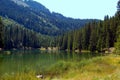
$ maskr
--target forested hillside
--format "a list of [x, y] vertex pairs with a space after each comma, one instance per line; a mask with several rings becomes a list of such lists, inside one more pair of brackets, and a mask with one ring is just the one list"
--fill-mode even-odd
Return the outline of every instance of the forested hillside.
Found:
[[50, 46], [54, 46], [55, 45], [54, 38], [55, 37], [50, 36], [52, 37], [45, 35], [43, 35], [32, 30], [30, 30], [24, 27], [24, 26], [17, 23], [10, 19], [7, 19], [2, 17], [2, 19], [0, 16], [0, 48], [9, 49], [14, 49], [12, 48], [17, 49], [30, 49], [44, 47], [48, 48], [46, 47]]
[[[23, 0], [25, 1], [20, 0], [17, 2], [16, 3], [17, 0], [1, 0], [0, 3], [0, 14], [2, 17], [2, 19], [0, 19], [0, 48], [11, 49], [15, 48], [20, 49], [38, 48], [43, 47], [47, 48], [48, 47], [60, 47], [60, 49], [65, 50], [80, 50], [101, 51], [105, 49], [107, 49], [111, 47], [116, 47], [116, 48], [119, 52], [120, 48], [120, 2], [118, 2], [117, 7], [117, 11], [115, 15], [116, 16], [111, 17], [107, 16], [106, 15], [103, 21], [93, 20], [83, 20], [77, 19], [67, 18], [60, 14], [54, 12], [52, 13], [46, 8], [41, 4], [31, 0]], [[55, 36], [59, 34], [63, 34], [58, 36]], [[8, 6], [10, 7], [5, 7]]]
[[45, 7], [41, 4], [35, 1], [31, 0], [0, 0], [0, 16], [1, 16], [12, 19], [18, 23], [22, 25], [28, 29], [35, 31], [35, 32], [47, 35], [55, 35], [53, 36], [60, 34], [65, 33], [63, 32], [69, 31], [75, 29], [77, 29], [83, 26], [87, 23], [93, 20], [91, 19], [87, 20], [87, 19], [82, 20], [78, 19], [74, 19], [65, 17], [62, 15], [54, 12], [52, 13]]
[[60, 43], [56, 44], [62, 48], [60, 49], [67, 50], [84, 50], [97, 51], [101, 51], [106, 48], [107, 49], [111, 47], [115, 47], [114, 46], [118, 49], [116, 50], [120, 50], [120, 2], [118, 2], [117, 10], [118, 10], [114, 17], [105, 16], [104, 21], [100, 21], [98, 22], [94, 21], [87, 24], [82, 28], [78, 30], [75, 30], [71, 32], [69, 32], [60, 37], [59, 36], [57, 41]]
[[84, 20], [68, 18], [58, 13], [53, 12], [51, 13], [46, 7], [39, 3], [35, 1], [31, 0], [0, 0], [0, 17], [1, 15], [0, 23], [1, 27], [0, 34], [0, 48], [11, 49], [15, 48], [16, 49], [24, 49], [46, 47], [46, 48], [49, 46], [56, 46], [54, 45], [58, 42], [55, 42], [54, 39], [56, 37], [52, 37], [54, 36], [62, 34], [65, 32], [72, 30], [77, 29], [83, 26], [87, 23], [92, 21], [92, 19], [84, 19]]

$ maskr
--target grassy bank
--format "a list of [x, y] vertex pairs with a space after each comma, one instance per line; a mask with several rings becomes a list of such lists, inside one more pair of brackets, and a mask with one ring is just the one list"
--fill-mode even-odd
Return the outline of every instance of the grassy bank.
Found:
[[39, 80], [41, 79], [37, 79], [36, 76], [37, 74], [41, 74], [45, 77], [44, 78], [43, 80], [120, 80], [120, 56], [118, 55], [112, 55], [114, 54], [111, 55], [95, 57], [91, 59], [84, 59], [80, 61], [59, 61], [58, 63], [51, 65], [53, 66], [48, 66], [48, 68], [43, 72], [36, 72], [32, 71], [32, 70], [27, 72], [14, 74], [8, 75], [10, 74], [6, 74], [0, 77], [0, 80]]

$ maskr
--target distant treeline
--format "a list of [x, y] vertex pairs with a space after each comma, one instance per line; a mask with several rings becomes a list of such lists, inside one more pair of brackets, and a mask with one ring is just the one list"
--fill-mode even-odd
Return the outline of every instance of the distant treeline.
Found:
[[[46, 47], [54, 45], [54, 38], [52, 37], [50, 37], [46, 35], [41, 35], [41, 34], [36, 32], [32, 30], [30, 30], [17, 24], [12, 22], [12, 24], [7, 23], [9, 22], [8, 20], [8, 22], [3, 24], [3, 21], [1, 17], [0, 20], [0, 48], [9, 49], [14, 49], [12, 48], [18, 49], [22, 49], [35, 48]], [[6, 25], [7, 24], [9, 25]]]
[[104, 21], [98, 21], [100, 22], [96, 21], [98, 22], [94, 21], [92, 22], [87, 24], [82, 28], [81, 29], [70, 32], [67, 33], [59, 37], [58, 38], [57, 42], [58, 42], [57, 46], [60, 46], [61, 49], [66, 50], [66, 49], [69, 50], [77, 50], [75, 49], [84, 50], [97, 51], [101, 51], [105, 48], [107, 48], [114, 47], [115, 43], [117, 44], [119, 43], [116, 43], [119, 37], [120, 33], [120, 16], [118, 12], [114, 17], [109, 18], [109, 16], [105, 16]]
[[116, 49], [116, 51], [120, 51], [120, 1], [118, 1], [117, 7], [117, 11], [115, 15], [116, 16], [111, 17], [107, 16], [106, 15], [103, 21], [94, 21], [87, 24], [82, 28], [81, 29], [70, 32], [67, 33], [59, 37], [57, 37], [59, 38], [55, 41], [58, 42], [57, 47], [58, 45], [61, 49], [66, 50], [84, 50], [97, 51], [101, 51], [106, 48], [115, 47]]
[[101, 51], [106, 48], [115, 47], [117, 51], [120, 51], [120, 1], [118, 1], [117, 12], [114, 17], [105, 16], [104, 20], [98, 21], [99, 20], [87, 23], [86, 25], [78, 30], [71, 31], [59, 36], [51, 36], [43, 35], [31, 29], [31, 30], [21, 26], [13, 21], [6, 19], [3, 24], [3, 21], [1, 17], [0, 19], [0, 48], [8, 49], [12, 49], [14, 48], [19, 49], [36, 48], [45, 47], [43, 48], [52, 47], [58, 47], [63, 50], [84, 50], [97, 51]]

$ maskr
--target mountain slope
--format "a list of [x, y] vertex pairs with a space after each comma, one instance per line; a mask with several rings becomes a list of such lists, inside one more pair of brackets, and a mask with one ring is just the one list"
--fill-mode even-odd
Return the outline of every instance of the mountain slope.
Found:
[[[3, 30], [4, 38], [4, 49], [14, 49], [12, 48], [17, 49], [26, 49], [37, 48], [44, 47], [53, 46], [55, 42], [53, 42], [53, 37], [48, 36], [46, 35], [42, 35], [32, 30], [25, 28], [24, 26], [17, 23], [13, 20], [6, 18], [2, 17], [2, 23], [5, 24], [4, 27], [4, 32]], [[53, 44], [50, 44], [51, 43]]]
[[0, 0], [0, 15], [4, 17], [8, 17], [8, 18], [12, 19], [18, 23], [25, 26], [27, 28], [39, 33], [49, 35], [57, 35], [70, 30], [77, 29], [83, 26], [87, 23], [93, 20], [88, 20], [84, 19], [86, 20], [74, 19], [65, 17], [62, 15], [54, 12], [52, 13], [45, 7], [41, 4], [32, 0], [23, 0], [25, 1], [21, 0]]

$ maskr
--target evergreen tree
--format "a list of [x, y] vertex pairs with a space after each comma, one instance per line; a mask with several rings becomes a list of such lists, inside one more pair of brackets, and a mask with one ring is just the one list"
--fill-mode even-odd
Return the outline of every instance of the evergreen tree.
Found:
[[119, 30], [116, 32], [117, 36], [117, 41], [115, 43], [116, 53], [120, 53], [120, 27], [119, 25], [117, 29]]
[[4, 46], [3, 37], [4, 37], [3, 33], [3, 29], [4, 25], [3, 25], [1, 17], [0, 18], [0, 48], [3, 48]]
[[74, 33], [73, 40], [72, 49], [73, 51], [77, 49], [78, 47], [78, 35], [76, 30]]
[[69, 34], [68, 37], [67, 48], [68, 50], [72, 50], [72, 34], [71, 33], [67, 33]]
[[63, 40], [61, 49], [65, 50], [66, 48], [67, 50], [67, 42], [68, 38], [67, 34], [63, 36]]
[[116, 43], [115, 42], [116, 53], [120, 53], [120, 34], [119, 36]]
[[97, 34], [96, 32], [97, 37], [98, 41], [97, 39], [97, 43], [96, 47], [99, 52], [101, 52], [103, 47], [102, 47], [104, 43], [103, 42], [103, 36], [102, 38], [103, 33], [102, 30], [103, 26], [102, 21], [99, 21], [97, 25]]
[[117, 12], [120, 12], [120, 0], [119, 0], [117, 4]]
[[90, 43], [89, 46], [89, 50], [93, 52], [96, 50], [96, 35], [95, 31], [92, 31], [90, 38], [90, 42], [89, 40]]

